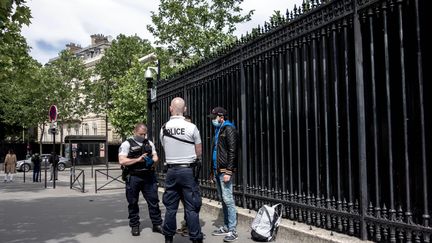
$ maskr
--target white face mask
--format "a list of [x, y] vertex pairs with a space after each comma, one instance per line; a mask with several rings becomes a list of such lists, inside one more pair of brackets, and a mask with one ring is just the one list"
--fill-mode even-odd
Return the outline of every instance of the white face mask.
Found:
[[220, 124], [219, 121], [217, 119], [213, 119], [215, 120], [212, 120], [212, 125], [216, 127], [220, 127], [221, 126], [221, 122]]

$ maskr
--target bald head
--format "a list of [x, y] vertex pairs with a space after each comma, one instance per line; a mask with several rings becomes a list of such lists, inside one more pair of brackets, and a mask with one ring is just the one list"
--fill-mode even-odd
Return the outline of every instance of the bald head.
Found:
[[171, 115], [184, 115], [182, 114], [186, 111], [185, 102], [182, 98], [178, 97], [175, 97], [171, 102], [170, 109]]

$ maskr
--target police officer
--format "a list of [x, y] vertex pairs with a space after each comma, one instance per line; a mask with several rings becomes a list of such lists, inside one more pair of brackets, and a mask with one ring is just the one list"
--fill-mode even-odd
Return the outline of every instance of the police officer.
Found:
[[153, 226], [152, 230], [155, 232], [162, 233], [162, 223], [161, 212], [159, 208], [159, 203], [157, 185], [157, 181], [154, 169], [158, 161], [158, 157], [153, 143], [146, 138], [147, 128], [143, 123], [137, 123], [133, 132], [133, 137], [128, 139], [121, 144], [118, 155], [120, 165], [121, 165], [125, 172], [126, 188], [126, 196], [128, 203], [129, 221], [129, 225], [131, 228], [131, 233], [134, 237], [140, 235], [139, 207], [138, 203], [140, 191], [142, 193], [148, 205], [149, 213]]
[[198, 183], [194, 174], [194, 170], [196, 165], [196, 159], [200, 158], [202, 154], [202, 147], [200, 134], [195, 124], [185, 121], [183, 114], [186, 110], [185, 103], [182, 98], [177, 97], [172, 100], [169, 108], [171, 115], [170, 119], [162, 128], [160, 134], [160, 139], [165, 151], [167, 170], [165, 185], [165, 191], [163, 195], [163, 202], [166, 208], [165, 218], [163, 228], [166, 243], [172, 243], [176, 230], [176, 215], [180, 199], [183, 196], [185, 203], [186, 218], [189, 231], [190, 240], [195, 243], [202, 243], [203, 237], [199, 220], [199, 213], [201, 206], [201, 197]]

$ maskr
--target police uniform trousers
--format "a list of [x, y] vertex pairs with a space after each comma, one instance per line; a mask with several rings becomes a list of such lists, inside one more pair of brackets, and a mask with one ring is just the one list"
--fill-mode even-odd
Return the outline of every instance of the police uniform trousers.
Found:
[[168, 169], [166, 176], [165, 187], [165, 191], [163, 195], [163, 202], [166, 208], [165, 220], [163, 227], [163, 231], [166, 236], [171, 236], [175, 235], [177, 226], [176, 221], [176, 216], [181, 196], [184, 198], [185, 205], [186, 219], [189, 231], [190, 240], [198, 240], [203, 239], [203, 236], [199, 220], [199, 213], [202, 203], [198, 184], [193, 175], [192, 168], [180, 167], [175, 166]]
[[162, 225], [161, 211], [159, 207], [158, 191], [157, 184], [157, 180], [154, 171], [147, 171], [145, 172], [139, 172], [142, 174], [136, 175], [130, 175], [126, 181], [126, 195], [128, 203], [129, 221], [129, 226], [132, 227], [139, 226], [140, 224], [139, 207], [138, 203], [140, 194], [141, 191], [148, 205], [149, 215], [153, 225]]

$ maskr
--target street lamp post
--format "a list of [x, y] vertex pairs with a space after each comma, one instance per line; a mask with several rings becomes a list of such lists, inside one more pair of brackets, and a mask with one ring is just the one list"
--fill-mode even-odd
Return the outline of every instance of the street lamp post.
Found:
[[56, 173], [57, 167], [56, 160], [55, 141], [56, 134], [57, 128], [57, 119], [58, 111], [56, 106], [55, 105], [51, 105], [49, 111], [49, 119], [51, 123], [50, 132], [52, 133], [53, 137], [53, 149], [51, 157], [52, 161], [52, 173], [53, 187], [55, 190], [56, 186]]
[[147, 134], [148, 138], [154, 141], [152, 138], [152, 130], [153, 126], [152, 123], [152, 119], [153, 113], [152, 115], [151, 98], [151, 91], [153, 87], [153, 80], [148, 80], [147, 83], [147, 123], [146, 121], [148, 129], [147, 130]]
[[153, 67], [151, 66], [147, 68], [144, 75], [147, 82], [147, 125], [148, 129], [147, 134], [149, 138], [153, 141], [154, 141], [153, 136], [152, 138], [153, 122], [152, 100], [156, 98], [156, 87], [154, 87], [153, 82], [154, 78], [153, 77], [153, 72], [155, 72], [157, 76], [156, 81], [157, 84], [160, 80], [160, 62], [157, 58], [157, 56], [153, 53], [150, 54], [145, 56], [138, 60], [142, 63], [146, 63], [153, 60], [156, 60], [157, 67]]

